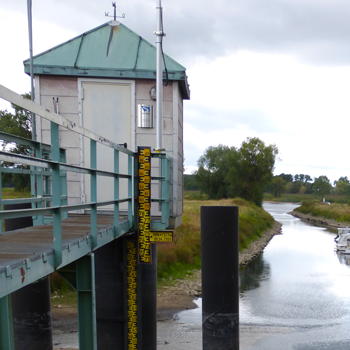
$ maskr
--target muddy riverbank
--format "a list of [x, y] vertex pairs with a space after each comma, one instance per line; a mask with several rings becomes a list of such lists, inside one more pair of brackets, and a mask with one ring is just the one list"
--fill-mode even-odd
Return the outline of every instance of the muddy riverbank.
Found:
[[294, 215], [293, 216], [309, 222], [315, 225], [330, 228], [335, 230], [339, 227], [344, 227], [349, 226], [349, 222], [343, 222], [335, 221], [335, 220], [322, 217], [317, 217], [310, 215], [312, 214], [307, 214], [301, 213], [297, 211], [293, 211], [288, 214]]

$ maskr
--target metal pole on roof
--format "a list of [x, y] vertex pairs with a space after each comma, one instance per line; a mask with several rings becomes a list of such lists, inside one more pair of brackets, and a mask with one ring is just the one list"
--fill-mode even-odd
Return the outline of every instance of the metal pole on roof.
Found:
[[[33, 63], [32, 32], [32, 2], [31, 0], [27, 0], [27, 7], [28, 23], [29, 43], [30, 63], [30, 69], [31, 89], [31, 100], [34, 101], [34, 86], [33, 79], [34, 81], [33, 68]], [[32, 140], [36, 141], [36, 131], [35, 114], [33, 113], [31, 114], [32, 118]]]
[[157, 0], [157, 31], [155, 32], [156, 38], [156, 95], [157, 93], [156, 100], [157, 126], [157, 137], [156, 150], [161, 152], [162, 146], [162, 123], [163, 101], [163, 73], [162, 50], [162, 42], [164, 34], [163, 32], [162, 13], [161, 0]]

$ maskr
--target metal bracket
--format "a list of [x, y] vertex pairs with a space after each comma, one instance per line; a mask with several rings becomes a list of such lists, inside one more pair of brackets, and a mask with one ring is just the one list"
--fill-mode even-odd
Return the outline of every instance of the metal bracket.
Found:
[[10, 265], [6, 266], [6, 277], [9, 278], [7, 277], [12, 277], [12, 270]]

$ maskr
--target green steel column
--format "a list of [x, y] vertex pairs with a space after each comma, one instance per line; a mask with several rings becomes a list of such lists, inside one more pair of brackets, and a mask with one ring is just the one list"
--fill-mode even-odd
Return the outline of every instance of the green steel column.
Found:
[[53, 211], [53, 223], [54, 245], [55, 263], [55, 267], [58, 267], [62, 262], [62, 243], [61, 220], [61, 208], [60, 210], [61, 202], [61, 192], [60, 169], [60, 164], [59, 133], [59, 126], [55, 123], [51, 122], [51, 157], [52, 161], [56, 162], [52, 170], [52, 203], [53, 207], [59, 207]]
[[128, 175], [132, 177], [129, 177], [128, 180], [128, 197], [130, 198], [128, 202], [128, 219], [129, 227], [131, 228], [133, 224], [132, 219], [132, 206], [133, 202], [132, 197], [132, 183], [133, 179], [132, 164], [132, 158], [129, 154], [128, 157]]
[[[63, 171], [60, 173], [63, 173], [61, 177], [61, 187], [62, 195], [65, 196], [66, 196], [66, 198], [61, 200], [61, 205], [66, 205], [68, 204], [68, 200], [67, 195], [68, 197], [67, 188], [67, 171]], [[60, 151], [60, 162], [62, 163], [66, 163], [66, 150], [62, 149]], [[68, 218], [68, 212], [64, 211], [66, 212], [61, 213], [61, 218], [64, 219]]]
[[13, 323], [11, 305], [11, 295], [6, 295], [0, 299], [0, 350], [14, 350]]
[[[114, 175], [114, 200], [119, 200], [119, 155], [119, 151], [115, 149], [114, 152], [114, 173], [118, 175]], [[115, 202], [114, 205], [114, 236], [115, 238], [119, 236], [120, 235], [119, 216], [119, 202]]]
[[[33, 180], [34, 182], [34, 186], [36, 186], [36, 191], [34, 191], [34, 193], [36, 192], [36, 196], [39, 198], [43, 198], [43, 176], [41, 175], [32, 175]], [[44, 224], [43, 215], [38, 215], [35, 220], [33, 217], [33, 224], [36, 225], [40, 225]], [[42, 150], [41, 143], [35, 147], [35, 156], [38, 158], [42, 158]], [[43, 206], [43, 202], [39, 202], [37, 203], [33, 203], [32, 206], [33, 208], [37, 207], [38, 208], [42, 208]], [[33, 167], [34, 170], [41, 170], [43, 169], [37, 167]], [[33, 193], [33, 189], [32, 192]]]
[[139, 184], [138, 177], [138, 169], [139, 163], [138, 165], [139, 160], [137, 155], [135, 155], [134, 160], [134, 175], [133, 179], [134, 183], [134, 218], [133, 227], [136, 232], [137, 232], [138, 228], [138, 200], [135, 200], [135, 197], [138, 193], [138, 182]]
[[78, 303], [78, 321], [79, 343], [79, 350], [97, 350], [97, 339], [96, 316], [96, 307], [95, 284], [95, 264], [94, 255], [92, 252], [91, 254], [80, 259], [76, 263], [76, 267]]
[[[0, 210], [1, 212], [3, 208], [2, 207], [2, 181], [1, 168], [1, 164], [0, 166]], [[0, 233], [4, 232], [3, 231], [3, 222], [4, 221], [0, 220]]]
[[93, 169], [91, 176], [90, 186], [91, 202], [91, 228], [92, 246], [93, 250], [97, 245], [97, 208], [96, 204], [97, 200], [97, 174], [96, 176], [97, 162], [96, 141], [90, 139], [90, 168]]
[[[166, 198], [166, 193], [167, 183], [166, 179], [160, 181], [161, 185], [161, 198], [159, 198], [163, 201], [161, 203], [162, 219], [162, 223], [165, 224], [167, 216], [166, 209], [166, 204], [165, 200]], [[161, 166], [161, 176], [163, 177], [167, 177], [167, 171], [166, 162], [166, 158], [162, 157], [160, 158]]]

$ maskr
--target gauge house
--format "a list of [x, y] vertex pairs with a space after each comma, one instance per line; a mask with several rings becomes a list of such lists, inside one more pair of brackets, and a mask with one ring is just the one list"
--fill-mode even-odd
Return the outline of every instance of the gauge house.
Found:
[[[156, 146], [156, 125], [157, 116], [155, 112], [156, 98], [155, 86], [156, 70], [156, 47], [122, 24], [115, 26], [112, 21], [95, 28], [33, 57], [33, 69], [35, 80], [35, 101], [43, 107], [68, 119], [73, 123], [96, 133], [135, 152], [139, 146], [148, 146], [153, 150]], [[163, 91], [162, 146], [171, 160], [170, 177], [170, 228], [177, 227], [181, 222], [183, 207], [183, 101], [190, 98], [190, 93], [185, 68], [167, 55], [164, 55], [168, 76], [168, 82]], [[80, 135], [63, 128], [60, 132], [60, 147], [67, 149], [67, 164], [89, 167], [90, 144]], [[90, 177], [82, 174], [68, 173], [68, 205], [90, 202]], [[37, 115], [36, 120], [36, 137], [39, 142], [50, 143], [50, 123]], [[112, 195], [112, 180], [100, 179], [97, 185], [98, 201], [108, 201]], [[97, 148], [97, 169], [111, 171], [113, 166], [109, 160], [114, 156], [104, 150]], [[152, 165], [152, 176], [159, 176], [159, 166], [156, 160]], [[161, 186], [153, 183], [150, 192], [158, 194]], [[30, 60], [25, 60], [24, 65], [25, 73], [30, 74]], [[120, 181], [120, 193], [127, 192], [127, 184]], [[152, 215], [159, 216], [159, 206], [152, 205]], [[121, 172], [127, 171], [127, 159], [122, 165]], [[100, 210], [109, 211], [108, 206]]]

